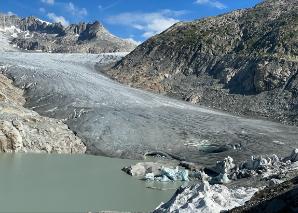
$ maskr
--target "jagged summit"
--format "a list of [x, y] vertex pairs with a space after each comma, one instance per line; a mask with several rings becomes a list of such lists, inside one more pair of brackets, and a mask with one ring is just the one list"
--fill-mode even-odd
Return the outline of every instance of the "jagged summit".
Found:
[[116, 37], [106, 30], [102, 24], [98, 21], [91, 23], [82, 22], [78, 24], [72, 24], [68, 26], [64, 26], [60, 23], [51, 23], [43, 21], [35, 17], [31, 16], [24, 18], [20, 18], [14, 15], [10, 16], [4, 14], [0, 14], [0, 29], [9, 29], [4, 31], [8, 32], [11, 37], [11, 44], [15, 45], [22, 49], [31, 50], [38, 50], [46, 52], [86, 52], [90, 53], [113, 52], [129, 52], [134, 49], [136, 45], [129, 41]]

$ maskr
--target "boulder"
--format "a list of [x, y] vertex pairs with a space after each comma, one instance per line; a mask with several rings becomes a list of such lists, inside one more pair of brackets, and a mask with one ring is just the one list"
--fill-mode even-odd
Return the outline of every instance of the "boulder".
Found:
[[155, 177], [156, 176], [160, 174], [162, 168], [162, 164], [154, 162], [142, 162], [126, 167], [125, 167], [121, 170], [132, 176], [141, 177], [146, 177], [144, 176], [148, 173], [153, 173]]

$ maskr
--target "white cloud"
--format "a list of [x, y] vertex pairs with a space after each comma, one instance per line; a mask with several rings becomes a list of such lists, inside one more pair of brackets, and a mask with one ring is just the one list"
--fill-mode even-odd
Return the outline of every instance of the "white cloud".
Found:
[[41, 0], [41, 2], [46, 4], [53, 5], [55, 4], [55, 0]]
[[17, 15], [11, 11], [9, 11], [8, 10], [7, 15], [10, 16]]
[[70, 2], [66, 5], [66, 9], [71, 15], [76, 16], [80, 18], [88, 15], [88, 12], [86, 8], [80, 8], [76, 6], [71, 2]]
[[137, 41], [132, 38], [125, 38], [127, 39], [123, 39], [125, 40], [133, 43], [137, 45], [141, 44], [142, 42], [141, 41]]
[[227, 9], [227, 6], [221, 2], [216, 0], [196, 0], [195, 3], [197, 4], [204, 5], [208, 5], [214, 7], [218, 9]]
[[99, 4], [98, 7], [98, 9], [102, 11], [107, 10], [118, 5], [120, 2], [120, 0], [113, 2], [112, 4], [106, 5]]
[[60, 23], [64, 26], [68, 26], [69, 25], [69, 21], [68, 21], [62, 16], [58, 16], [54, 13], [48, 13], [47, 15], [49, 19], [56, 23]]
[[168, 10], [163, 10], [158, 12], [146, 13], [136, 12], [132, 12], [122, 13], [118, 15], [108, 17], [107, 22], [111, 24], [123, 25], [131, 27], [138, 30], [142, 31], [142, 36], [146, 38], [150, 37], [163, 31], [179, 21], [177, 18], [179, 16], [186, 13], [186, 11], [174, 11], [170, 10], [166, 9]]

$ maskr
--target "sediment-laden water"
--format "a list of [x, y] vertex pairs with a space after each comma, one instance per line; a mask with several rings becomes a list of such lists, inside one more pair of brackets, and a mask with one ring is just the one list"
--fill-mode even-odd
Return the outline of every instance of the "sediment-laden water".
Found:
[[[63, 155], [23, 154], [0, 154], [0, 212], [29, 212], [33, 213], [38, 212], [82, 212], [106, 210], [130, 211], [134, 212], [139, 211], [148, 211], [152, 210], [162, 202], [166, 202], [171, 196], [180, 183], [150, 184], [127, 175], [121, 171], [122, 166], [127, 166], [136, 162], [131, 160], [123, 160], [104, 157], [81, 155]], [[150, 186], [165, 188], [171, 188], [171, 190], [158, 190], [146, 188]]]

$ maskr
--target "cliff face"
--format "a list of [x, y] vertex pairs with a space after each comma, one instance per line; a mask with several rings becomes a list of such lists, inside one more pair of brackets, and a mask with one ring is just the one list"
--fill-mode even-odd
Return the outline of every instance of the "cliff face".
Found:
[[22, 152], [45, 153], [85, 153], [86, 148], [79, 138], [74, 135], [62, 121], [41, 116], [35, 112], [24, 108], [23, 105], [26, 102], [22, 95], [23, 91], [13, 86], [11, 80], [10, 80], [0, 73], [0, 148], [0, 152]]
[[116, 52], [130, 52], [135, 48], [136, 44], [117, 37], [108, 32], [98, 21], [91, 23], [86, 23], [72, 24], [66, 27], [61, 25], [60, 23], [48, 23], [34, 17], [20, 18], [16, 16], [11, 16], [0, 14], [0, 27], [2, 31], [12, 38], [10, 43], [22, 49], [29, 50], [37, 50], [45, 52], [53, 52], [68, 53], [72, 52], [89, 53]]
[[159, 35], [153, 37], [139, 46], [112, 69], [104, 72], [119, 81], [133, 86], [166, 94], [177, 98], [181, 98], [194, 103], [198, 103], [216, 108], [233, 112], [244, 115], [260, 115], [291, 123], [297, 123], [298, 105], [298, 81], [297, 77], [298, 69], [298, 2], [294, 0], [267, 0], [251, 9], [239, 10], [226, 14], [185, 23], [178, 23]]

